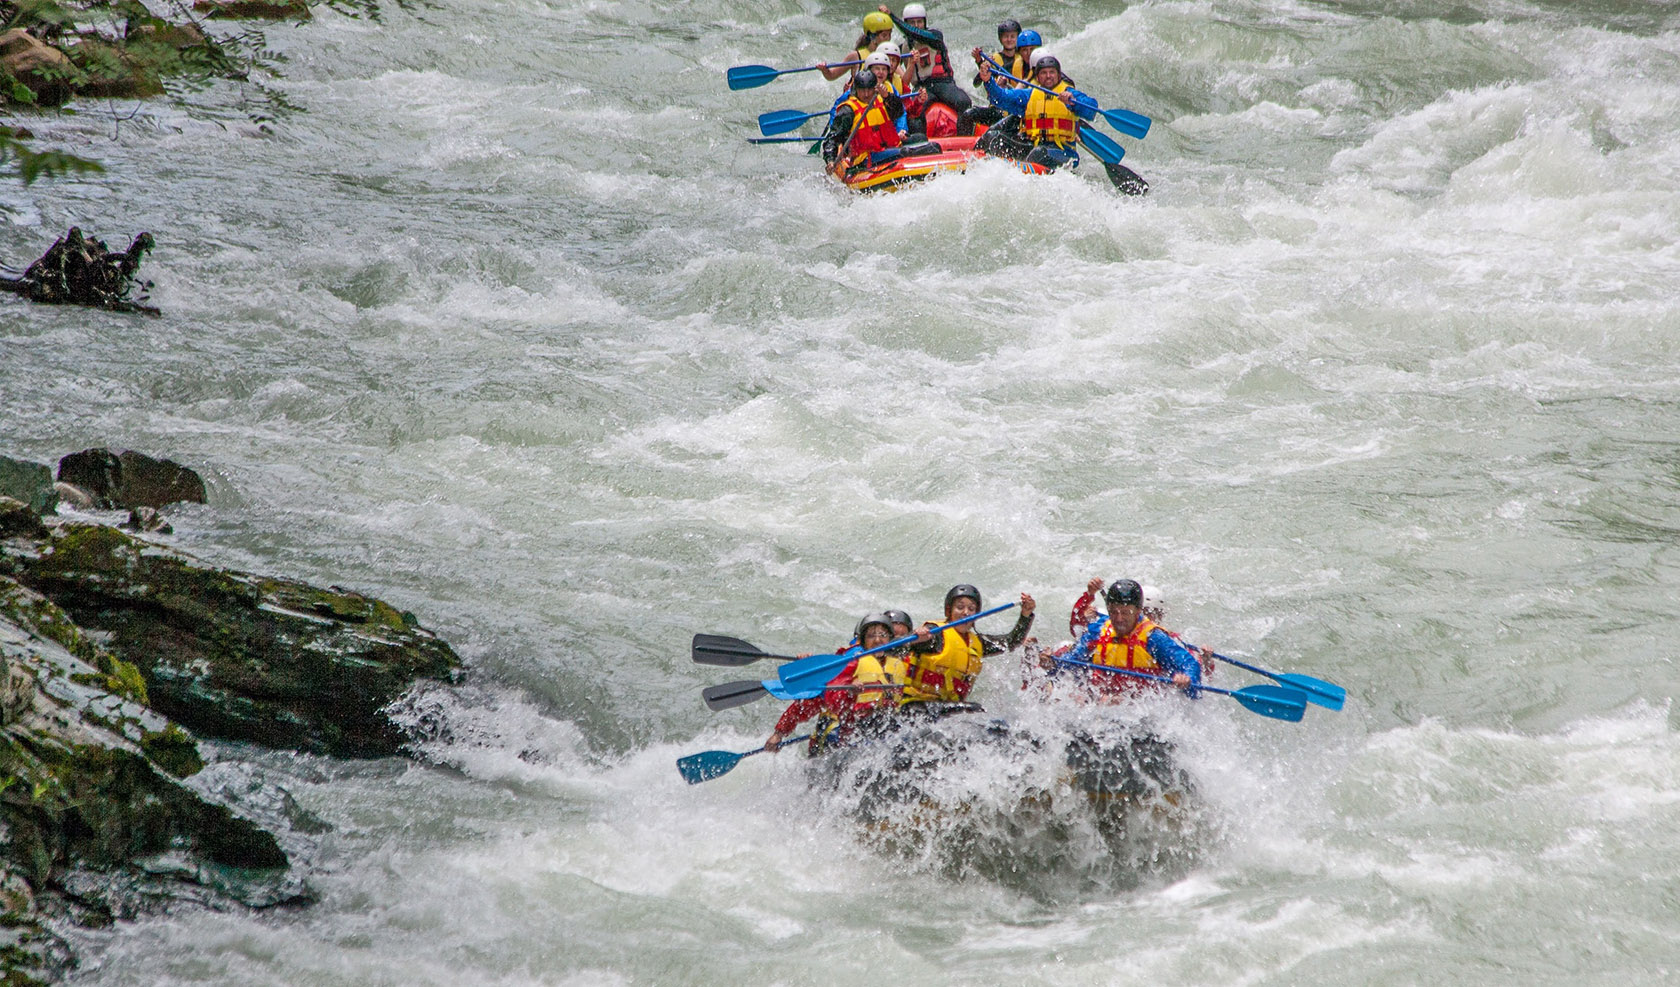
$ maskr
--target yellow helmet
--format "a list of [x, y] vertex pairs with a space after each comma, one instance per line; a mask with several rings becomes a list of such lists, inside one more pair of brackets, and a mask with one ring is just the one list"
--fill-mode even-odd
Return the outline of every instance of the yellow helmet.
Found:
[[887, 15], [878, 11], [873, 11], [863, 16], [862, 26], [865, 31], [872, 34], [883, 31], [889, 31], [894, 27], [891, 18]]

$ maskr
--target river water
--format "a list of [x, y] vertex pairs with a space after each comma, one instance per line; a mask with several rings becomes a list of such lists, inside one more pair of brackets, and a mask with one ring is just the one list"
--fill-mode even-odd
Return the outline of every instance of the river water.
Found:
[[[1083, 90], [1156, 119], [1146, 141], [1118, 138], [1154, 193], [1123, 200], [1096, 174], [1030, 178], [997, 164], [896, 195], [859, 199], [836, 190], [797, 147], [747, 145], [758, 112], [825, 107], [834, 87], [807, 73], [737, 93], [722, 84], [729, 65], [802, 65], [843, 51], [864, 8], [786, 1], [681, 4], [444, 0], [336, 10], [267, 33], [282, 75], [265, 83], [299, 109], [276, 117], [254, 84], [233, 84], [31, 124], [111, 171], [0, 193], [2, 256], [23, 262], [73, 223], [113, 241], [150, 229], [158, 320], [0, 302], [0, 402], [7, 452], [44, 461], [100, 443], [169, 455], [206, 472], [212, 504], [172, 511], [178, 544], [212, 561], [360, 588], [415, 611], [457, 645], [473, 671], [464, 688], [415, 700], [428, 761], [351, 764], [217, 746], [206, 784], [281, 786], [331, 830], [291, 839], [318, 903], [264, 912], [188, 907], [82, 935], [84, 984], [1618, 984], [1666, 984], [1680, 977], [1680, 745], [1673, 716], [1680, 486], [1680, 8], [1654, 0], [1335, 3], [937, 4], [933, 18], [959, 50], [986, 41], [1005, 12], [1042, 31]], [[732, 633], [778, 653], [832, 648], [863, 611], [894, 605], [933, 618], [950, 583], [977, 582], [993, 603], [1035, 593], [1047, 641], [1094, 575], [1157, 583], [1189, 640], [1346, 685], [1348, 707], [1284, 724], [1217, 697], [1155, 707], [1199, 793], [1199, 828], [1174, 866], [1112, 867], [1088, 841], [1048, 881], [1010, 880], [894, 852], [808, 783], [797, 754], [746, 760], [726, 778], [689, 788], [672, 767], [678, 755], [760, 744], [777, 710], [769, 702], [709, 714], [700, 687], [754, 672], [692, 665], [693, 632]], [[993, 716], [1043, 725], [1093, 714], [1023, 700], [1013, 658], [995, 658], [975, 693]], [[1007, 799], [1015, 768], [982, 758], [952, 768], [979, 798]], [[1224, 667], [1228, 688], [1260, 681]]]

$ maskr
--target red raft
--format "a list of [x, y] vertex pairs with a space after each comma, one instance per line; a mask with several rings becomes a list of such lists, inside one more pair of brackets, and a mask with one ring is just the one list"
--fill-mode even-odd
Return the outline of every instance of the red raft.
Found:
[[[975, 148], [977, 137], [940, 136], [930, 138], [929, 142], [940, 147], [939, 153], [895, 158], [880, 165], [848, 174], [844, 180], [846, 187], [860, 191], [892, 190], [910, 182], [922, 180], [935, 175], [962, 172], [974, 161], [988, 156]], [[1046, 174], [1050, 169], [1034, 164], [1010, 162], [1023, 171], [1032, 174]], [[931, 108], [929, 112], [930, 134], [933, 121]], [[943, 104], [934, 104], [934, 108], [943, 108]]]

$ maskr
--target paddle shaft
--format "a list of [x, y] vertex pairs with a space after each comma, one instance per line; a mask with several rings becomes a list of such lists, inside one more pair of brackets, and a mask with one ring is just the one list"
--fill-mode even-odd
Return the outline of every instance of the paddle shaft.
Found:
[[[899, 638], [866, 651], [807, 659], [804, 668], [800, 668], [801, 662], [796, 662], [785, 665], [778, 671], [778, 679], [786, 690], [795, 691], [808, 688], [812, 685], [825, 684], [827, 678], [850, 661], [905, 645], [918, 639], [920, 632]], [[1017, 603], [1009, 603], [974, 614], [925, 631], [930, 636], [1014, 607]], [[796, 685], [793, 680], [814, 678], [821, 675], [824, 681], [803, 685]]]
[[[744, 758], [767, 751], [763, 746], [744, 752], [708, 751], [680, 758], [677, 763], [680, 773], [689, 784], [696, 784], [713, 779], [729, 772]], [[810, 739], [811, 733], [787, 739], [777, 745], [773, 750], [778, 751], [784, 747]]]

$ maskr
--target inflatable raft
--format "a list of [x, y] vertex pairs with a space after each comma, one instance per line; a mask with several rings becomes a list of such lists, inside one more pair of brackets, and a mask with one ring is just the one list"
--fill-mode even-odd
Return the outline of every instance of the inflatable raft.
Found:
[[[975, 148], [976, 137], [947, 136], [931, 139], [927, 142], [939, 148], [938, 153], [900, 156], [879, 165], [848, 174], [844, 180], [846, 187], [859, 191], [891, 190], [908, 183], [943, 174], [964, 172], [972, 162], [987, 156]], [[1047, 173], [1050, 169], [1023, 162], [1009, 162], [1030, 175]]]

